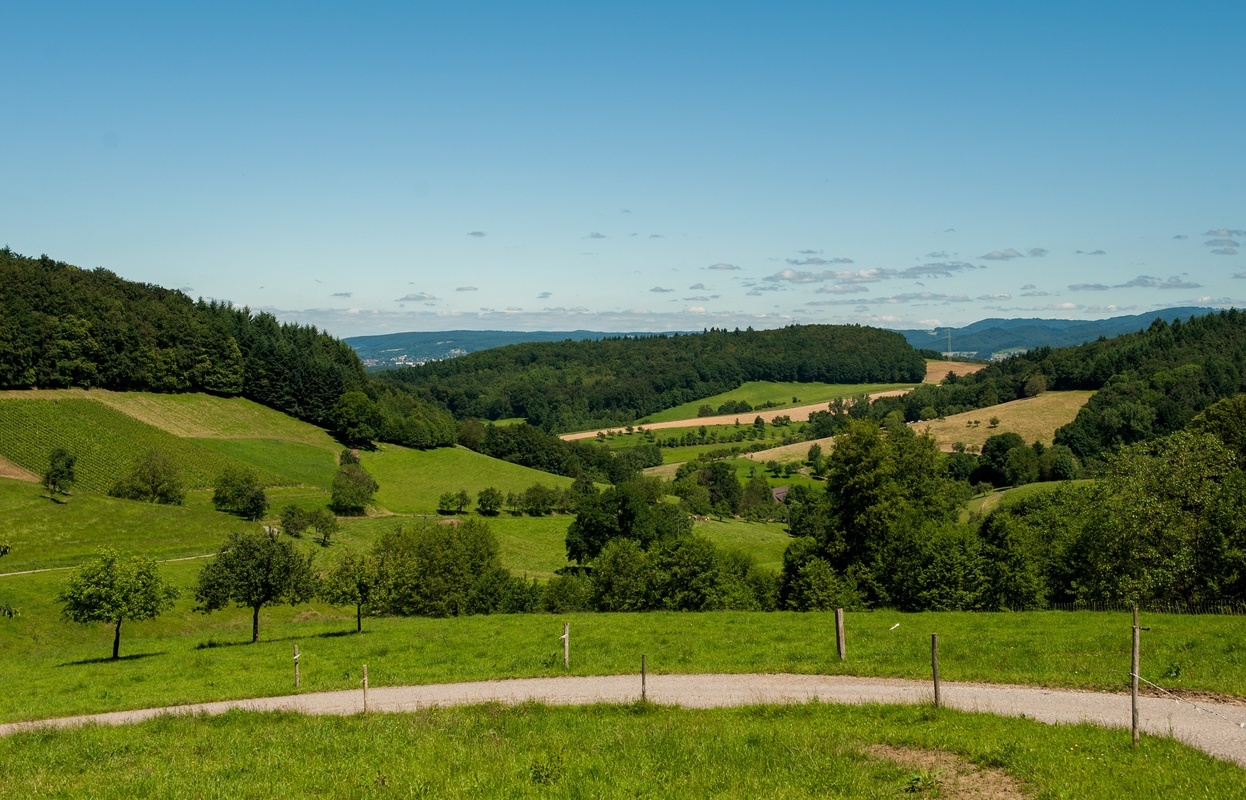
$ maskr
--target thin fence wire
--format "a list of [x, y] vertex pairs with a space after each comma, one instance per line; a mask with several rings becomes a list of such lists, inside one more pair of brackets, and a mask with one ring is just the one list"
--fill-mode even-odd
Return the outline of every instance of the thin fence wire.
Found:
[[[1180, 696], [1173, 692], [1139, 675], [1138, 680], [1150, 686], [1179, 703], [1187, 703], [1200, 712], [1210, 714], [1236, 727], [1246, 728], [1246, 721], [1240, 722], [1230, 718], [1214, 709], [1203, 706], [1197, 702]], [[1130, 678], [1136, 677], [1133, 672], [1127, 673]]]

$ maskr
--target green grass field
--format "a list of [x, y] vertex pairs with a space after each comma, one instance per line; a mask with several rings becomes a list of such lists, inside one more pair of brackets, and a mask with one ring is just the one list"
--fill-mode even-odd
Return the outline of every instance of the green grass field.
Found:
[[[0, 400], [0, 455], [40, 475], [46, 469], [51, 450], [62, 446], [77, 456], [76, 472], [78, 488], [104, 493], [129, 470], [134, 461], [152, 449], [159, 449], [178, 465], [184, 482], [189, 487], [210, 486], [227, 465], [239, 465], [238, 461], [188, 439], [183, 439], [133, 418], [102, 403], [87, 399], [26, 400], [6, 397]], [[274, 485], [290, 482], [278, 475], [261, 470], [260, 481]]]
[[[1233, 800], [1246, 796], [1240, 770], [1165, 738], [1147, 736], [1134, 748], [1123, 733], [1083, 725], [1049, 726], [1033, 721], [919, 707], [805, 705], [695, 710], [640, 704], [562, 708], [526, 704], [427, 709], [412, 713], [319, 717], [282, 713], [230, 712], [220, 717], [167, 717], [129, 726], [23, 733], [0, 740], [0, 794], [12, 797], [236, 797], [623, 798], [646, 797], [801, 798], [963, 797], [1140, 798], [1212, 797]], [[967, 773], [966, 762], [988, 771], [960, 778], [980, 794], [949, 794], [953, 775]]]
[[1030, 497], [1051, 492], [1070, 485], [1083, 485], [1093, 483], [1092, 479], [1055, 482], [1041, 482], [993, 491], [973, 498], [968, 503], [964, 518], [968, 519], [972, 515], [983, 516], [998, 508], [1005, 507], [1011, 504]]
[[479, 490], [492, 486], [503, 493], [520, 492], [538, 482], [548, 486], [560, 487], [570, 486], [572, 479], [553, 475], [484, 456], [461, 447], [419, 451], [392, 445], [381, 445], [377, 451], [361, 453], [362, 462], [381, 486], [376, 498], [380, 504], [391, 511], [403, 513], [432, 513], [436, 511], [439, 495], [465, 489], [474, 500]]
[[214, 552], [229, 532], [249, 527], [254, 524], [212, 510], [210, 504], [189, 503], [184, 506], [166, 506], [116, 499], [83, 492], [76, 493], [66, 502], [53, 504], [36, 484], [0, 479], [0, 516], [4, 521], [0, 536], [12, 543], [13, 549], [0, 563], [0, 572], [73, 566], [92, 555], [97, 547], [109, 546], [130, 552], [142, 552], [160, 560], [180, 558]]
[[[193, 612], [189, 592], [203, 563], [182, 561], [162, 564], [161, 572], [185, 590], [172, 611], [155, 620], [123, 625], [120, 662], [110, 662], [111, 626], [64, 622], [54, 598], [65, 572], [0, 576], [0, 601], [19, 607], [21, 616], [0, 622], [0, 682], [23, 689], [0, 696], [0, 721], [289, 693], [291, 644], [300, 644], [304, 692], [355, 687], [359, 664], [367, 663], [373, 685], [401, 685], [563, 674], [559, 641], [564, 619], [572, 623], [575, 639], [571, 674], [619, 674], [633, 671], [640, 653], [647, 653], [652, 672], [787, 672], [923, 678], [929, 675], [929, 633], [938, 631], [943, 678], [1120, 691], [1128, 685], [1130, 621], [1128, 613], [1040, 612], [990, 614], [869, 612], [847, 614], [848, 661], [835, 658], [833, 614], [745, 612], [480, 616], [454, 619], [366, 618], [363, 635], [353, 635], [353, 610], [316, 604], [267, 608], [261, 614], [261, 643], [250, 645], [250, 610], [230, 609], [206, 616]], [[1201, 690], [1246, 697], [1246, 645], [1240, 617], [1142, 615], [1147, 632], [1142, 674], [1171, 690]]]
[[687, 403], [649, 415], [645, 419], [651, 422], [663, 422], [695, 418], [700, 407], [707, 404], [716, 409], [725, 402], [745, 400], [754, 407], [767, 402], [774, 402], [777, 408], [782, 408], [830, 402], [835, 399], [879, 392], [913, 388], [917, 384], [839, 384], [788, 382], [751, 381], [736, 389], [707, 398]]

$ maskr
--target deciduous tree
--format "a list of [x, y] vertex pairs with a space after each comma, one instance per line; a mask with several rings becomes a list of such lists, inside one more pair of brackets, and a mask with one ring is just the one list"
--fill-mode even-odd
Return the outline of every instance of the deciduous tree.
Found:
[[76, 456], [63, 448], [58, 447], [53, 449], [49, 457], [49, 465], [43, 476], [43, 484], [52, 499], [58, 494], [67, 494], [69, 489], [75, 481], [75, 472]]
[[346, 551], [325, 575], [321, 583], [321, 597], [332, 605], [354, 605], [356, 609], [357, 632], [362, 632], [362, 612], [372, 604], [379, 591], [379, 575], [376, 557]]
[[239, 607], [252, 609], [253, 615], [253, 643], [259, 640], [259, 612], [262, 607], [287, 602], [292, 605], [308, 600], [316, 594], [316, 583], [311, 564], [311, 555], [301, 555], [290, 541], [265, 532], [244, 532], [230, 535], [218, 555], [201, 570], [195, 592], [196, 610], [206, 614], [218, 610], [233, 602]]
[[254, 472], [248, 468], [231, 466], [224, 470], [217, 480], [213, 496], [213, 504], [217, 510], [235, 514], [249, 520], [257, 520], [263, 517], [267, 509], [268, 502], [263, 488]]
[[179, 505], [183, 503], [185, 492], [180, 477], [180, 473], [175, 464], [159, 450], [151, 450], [137, 460], [129, 473], [110, 489], [109, 494], [116, 497], [153, 503]]
[[340, 466], [332, 483], [330, 508], [338, 514], [349, 516], [362, 515], [380, 486], [359, 462]]
[[63, 615], [70, 620], [84, 624], [102, 622], [115, 624], [112, 659], [118, 659], [121, 628], [123, 620], [138, 621], [152, 619], [171, 607], [178, 594], [177, 588], [160, 577], [155, 560], [145, 556], [127, 556], [109, 548], [101, 548], [95, 557], [76, 568], [58, 592], [57, 599], [63, 606]]

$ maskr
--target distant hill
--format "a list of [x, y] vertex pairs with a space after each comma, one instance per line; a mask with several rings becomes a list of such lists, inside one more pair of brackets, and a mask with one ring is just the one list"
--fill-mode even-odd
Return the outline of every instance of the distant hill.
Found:
[[431, 361], [445, 360], [475, 352], [513, 344], [570, 340], [579, 341], [595, 341], [607, 338], [625, 337], [630, 338], [671, 335], [639, 332], [553, 331], [493, 331], [453, 330], [429, 332], [408, 332], [350, 337], [343, 340], [356, 351], [368, 370], [373, 371], [405, 366], [415, 366]]
[[[1213, 309], [1197, 307], [1176, 307], [1141, 314], [1091, 321], [1052, 319], [985, 319], [960, 328], [951, 328], [951, 350], [956, 356], [983, 359], [999, 358], [1018, 352], [1044, 346], [1056, 348], [1073, 346], [1096, 340], [1101, 337], [1109, 338], [1146, 329], [1158, 317], [1168, 322], [1212, 313]], [[913, 347], [948, 352], [948, 327], [933, 330], [898, 330]]]
[[701, 333], [604, 338], [598, 341], [527, 342], [475, 352], [461, 357], [385, 372], [378, 377], [446, 408], [459, 419], [497, 420], [520, 417], [553, 433], [627, 424], [655, 412], [728, 391], [752, 380], [838, 383], [918, 383], [926, 376], [924, 358], [897, 333], [855, 325], [795, 325], [774, 330], [709, 330]]
[[[1197, 307], [1176, 307], [1140, 314], [1093, 321], [1030, 318], [1026, 319], [988, 318], [952, 330], [952, 351], [965, 357], [988, 359], [1042, 346], [1065, 347], [1143, 330], [1157, 317], [1169, 322], [1210, 313], [1212, 309]], [[408, 332], [350, 337], [342, 340], [355, 349], [369, 372], [453, 358], [479, 351], [520, 343], [599, 340], [619, 337], [634, 338], [671, 335], [675, 333], [575, 331], [497, 331], [450, 330], [426, 332]], [[898, 330], [914, 348], [947, 351], [947, 327], [934, 330]]]

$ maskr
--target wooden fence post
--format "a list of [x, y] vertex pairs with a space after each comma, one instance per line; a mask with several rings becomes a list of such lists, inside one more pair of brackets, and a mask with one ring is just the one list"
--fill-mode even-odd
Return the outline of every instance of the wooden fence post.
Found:
[[1140, 633], [1137, 604], [1133, 608], [1132, 644], [1131, 681], [1131, 716], [1132, 740], [1135, 745], [1139, 743], [1139, 709], [1138, 704], [1140, 661]]
[[941, 707], [939, 665], [937, 633], [932, 633], [932, 665], [934, 692], [934, 706], [937, 708]]
[[569, 622], [564, 622], [564, 633], [562, 637], [564, 648], [564, 668], [569, 669], [570, 652], [569, 643]]
[[293, 650], [294, 679], [296, 689], [300, 688], [300, 673], [299, 650], [298, 645], [294, 643]]
[[842, 662], [846, 660], [846, 648], [844, 624], [844, 615], [842, 607], [835, 610], [836, 633], [836, 641], [839, 660]]
[[641, 677], [642, 701], [645, 701], [647, 696], [646, 691], [646, 655], [642, 653], [641, 670]]
[[363, 705], [363, 710], [366, 714], [368, 710], [368, 678], [367, 665], [364, 663], [362, 670]]

